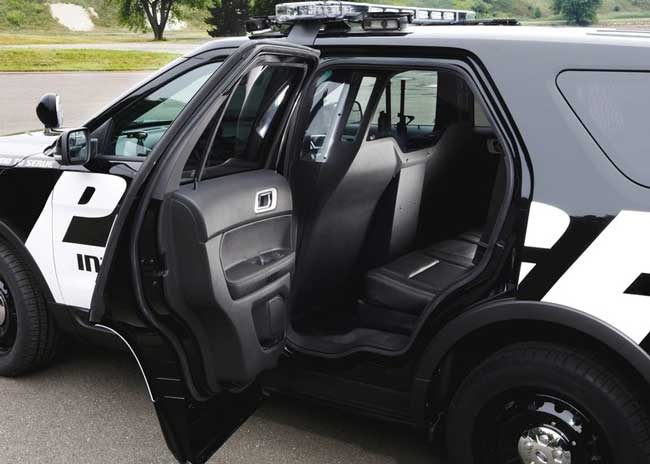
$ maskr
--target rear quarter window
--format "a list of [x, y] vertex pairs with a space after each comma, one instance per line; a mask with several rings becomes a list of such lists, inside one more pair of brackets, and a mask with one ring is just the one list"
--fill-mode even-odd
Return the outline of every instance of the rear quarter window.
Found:
[[557, 77], [557, 86], [571, 108], [595, 141], [610, 160], [625, 176], [638, 183], [650, 188], [650, 120], [648, 116], [650, 111], [650, 72], [586, 71], [564, 71]]

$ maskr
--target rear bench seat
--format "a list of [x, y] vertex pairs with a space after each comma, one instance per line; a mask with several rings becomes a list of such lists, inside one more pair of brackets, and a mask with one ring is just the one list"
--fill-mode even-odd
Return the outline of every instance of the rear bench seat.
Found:
[[[363, 301], [372, 307], [361, 306], [360, 315], [362, 321], [376, 328], [407, 333], [427, 305], [445, 289], [456, 282], [478, 262], [477, 250], [485, 244], [497, 219], [507, 184], [505, 159], [500, 150], [493, 149], [490, 140], [496, 140], [491, 132], [461, 125], [450, 127], [437, 145], [435, 156], [430, 158], [432, 165], [426, 182], [431, 188], [424, 188], [422, 196], [429, 199], [424, 210], [420, 211], [419, 218], [434, 217], [437, 221], [426, 223], [419, 235], [423, 237], [434, 237], [441, 221], [458, 226], [461, 233], [399, 257], [390, 262], [368, 272], [364, 279]], [[454, 194], [466, 203], [460, 204], [445, 201], [451, 193], [449, 178], [453, 180], [450, 185], [463, 190]], [[482, 230], [469, 229], [468, 218], [473, 224], [486, 223]], [[475, 212], [467, 213], [473, 208], [484, 212], [483, 219]], [[469, 171], [468, 164], [475, 168]]]
[[444, 289], [457, 280], [473, 267], [477, 250], [480, 245], [481, 231], [471, 230], [455, 238], [441, 241], [422, 250], [418, 250], [405, 255], [388, 264], [369, 271], [365, 278], [365, 301], [370, 304], [415, 316], [419, 315], [427, 304]]

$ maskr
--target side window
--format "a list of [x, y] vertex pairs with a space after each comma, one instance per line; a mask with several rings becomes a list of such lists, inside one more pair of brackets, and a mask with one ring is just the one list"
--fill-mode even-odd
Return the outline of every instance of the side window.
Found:
[[[327, 161], [336, 128], [344, 115], [345, 107], [349, 97], [355, 75], [353, 71], [346, 70], [327, 71], [322, 75], [314, 93], [309, 119], [309, 124], [304, 136], [300, 159], [322, 163]], [[359, 129], [367, 108], [376, 81], [376, 77], [364, 76], [356, 93], [353, 104], [342, 131], [341, 140], [345, 142], [353, 142], [356, 138]]]
[[370, 140], [388, 137], [395, 137], [403, 151], [411, 151], [430, 144], [435, 125], [437, 101], [438, 71], [408, 71], [394, 75], [386, 86], [384, 95], [381, 100], [373, 118], [369, 135]]
[[643, 185], [650, 186], [650, 164], [647, 111], [650, 106], [650, 73], [646, 72], [580, 71], [565, 71], [558, 76], [557, 85], [568, 103], [589, 133], [605, 154], [625, 175]]
[[194, 176], [196, 171], [205, 159], [204, 179], [240, 171], [263, 168], [269, 154], [272, 142], [283, 117], [287, 114], [292, 97], [303, 73], [301, 68], [292, 66], [262, 65], [252, 69], [232, 88], [225, 109], [217, 114], [201, 136], [185, 167], [185, 177]]
[[219, 66], [221, 63], [210, 63], [189, 71], [177, 77], [127, 108], [113, 118], [113, 127], [109, 149], [103, 154], [111, 156], [136, 157], [146, 157], [153, 149], [163, 135], [182, 110]]
[[327, 161], [332, 132], [343, 112], [344, 106], [350, 90], [353, 73], [348, 71], [326, 71], [320, 78], [315, 90], [310, 111], [310, 121], [304, 137], [300, 159], [322, 163]]
[[361, 81], [359, 88], [352, 107], [347, 119], [342, 136], [342, 141], [347, 142], [355, 142], [359, 130], [365, 114], [376, 83], [376, 77], [364, 76]]
[[474, 127], [489, 128], [492, 126], [488, 118], [479, 102], [475, 101], [474, 104]]

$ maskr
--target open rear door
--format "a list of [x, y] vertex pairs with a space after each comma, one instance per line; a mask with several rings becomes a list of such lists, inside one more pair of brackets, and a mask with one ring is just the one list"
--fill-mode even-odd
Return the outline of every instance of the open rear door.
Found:
[[[318, 53], [311, 49], [282, 42], [250, 41], [227, 60], [215, 76], [209, 80], [169, 130], [151, 156], [139, 193], [141, 200], [134, 202], [129, 221], [115, 239], [129, 246], [129, 252], [117, 250], [104, 291], [105, 310], [94, 320], [123, 338], [135, 354], [145, 375], [167, 443], [179, 462], [204, 463], [258, 406], [263, 396], [255, 380], [262, 371], [275, 367], [284, 349], [288, 304], [295, 256], [295, 232], [290, 185], [275, 169], [288, 117], [306, 81], [318, 64]], [[117, 290], [132, 284], [135, 291], [131, 299]]]

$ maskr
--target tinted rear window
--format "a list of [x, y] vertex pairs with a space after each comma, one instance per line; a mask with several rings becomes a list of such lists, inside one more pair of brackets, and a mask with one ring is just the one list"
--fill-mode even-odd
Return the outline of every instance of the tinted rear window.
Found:
[[650, 72], [566, 71], [558, 75], [558, 87], [573, 110], [596, 142], [611, 161], [629, 178], [646, 186], [650, 186], [650, 120], [648, 116], [650, 111]]

